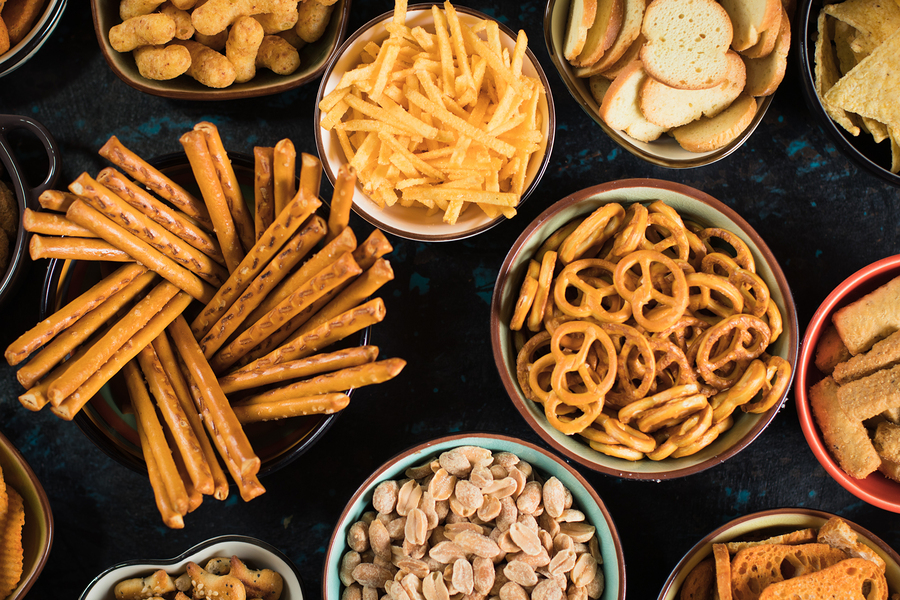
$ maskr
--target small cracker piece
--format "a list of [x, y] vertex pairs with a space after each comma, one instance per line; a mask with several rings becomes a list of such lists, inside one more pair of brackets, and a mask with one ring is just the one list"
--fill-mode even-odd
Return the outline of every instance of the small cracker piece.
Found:
[[838, 517], [831, 517], [819, 530], [817, 541], [821, 543], [825, 543], [835, 548], [842, 550], [852, 557], [861, 558], [868, 560], [876, 564], [883, 573], [885, 569], [885, 562], [882, 557], [873, 550], [859, 541], [857, 534], [847, 522]]
[[851, 358], [851, 354], [844, 344], [833, 324], [825, 329], [816, 346], [816, 352], [814, 361], [816, 366], [823, 374], [830, 375], [838, 364], [842, 363]]
[[822, 433], [824, 444], [843, 470], [853, 477], [859, 479], [864, 478], [877, 469], [881, 461], [873, 446], [861, 419], [852, 419], [845, 414], [838, 399], [838, 386], [830, 376], [815, 384], [809, 391], [810, 403], [814, 417]]
[[845, 361], [835, 365], [832, 375], [837, 383], [841, 385], [870, 375], [881, 369], [892, 367], [900, 363], [900, 329], [884, 339], [874, 344], [871, 349], [866, 352], [852, 357]]
[[877, 427], [873, 439], [874, 447], [883, 460], [887, 460], [894, 463], [900, 463], [900, 426], [886, 420], [880, 422]]
[[24, 553], [22, 535], [25, 517], [24, 500], [12, 487], [7, 488], [9, 496], [9, 509], [5, 525], [0, 536], [0, 598], [6, 598], [18, 584], [23, 572]]
[[900, 277], [897, 277], [868, 294], [836, 311], [832, 320], [841, 338], [853, 356], [870, 349], [874, 344], [900, 329]]
[[838, 398], [842, 409], [850, 419], [864, 421], [900, 405], [900, 365], [891, 368], [878, 371], [871, 375], [848, 383], [839, 387], [837, 391]]

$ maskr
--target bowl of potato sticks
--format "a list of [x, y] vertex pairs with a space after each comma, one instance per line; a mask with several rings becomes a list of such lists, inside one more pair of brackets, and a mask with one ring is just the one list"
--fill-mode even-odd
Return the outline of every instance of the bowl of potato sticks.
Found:
[[548, 163], [555, 133], [555, 114], [549, 83], [522, 30], [516, 33], [479, 12], [447, 2], [442, 5], [407, 5], [398, 2], [394, 10], [372, 20], [348, 38], [322, 76], [315, 117], [317, 146], [329, 178], [333, 181], [341, 165], [349, 164], [357, 173], [358, 181], [352, 209], [371, 224], [400, 237], [422, 241], [452, 241], [476, 235], [515, 215], [517, 206], [535, 189]]
[[803, 432], [815, 456], [831, 477], [852, 494], [872, 505], [894, 512], [900, 512], [900, 422], [897, 415], [900, 403], [895, 381], [900, 368], [900, 324], [897, 320], [900, 292], [900, 254], [870, 264], [844, 280], [820, 305], [807, 327], [802, 346], [794, 389], [798, 414]]
[[[421, 443], [385, 462], [360, 486], [341, 514], [327, 550], [323, 583], [323, 600], [335, 600], [371, 587], [396, 598], [406, 589], [418, 589], [427, 598], [453, 597], [458, 594], [509, 597], [560, 598], [566, 594], [605, 600], [622, 600], [625, 596], [625, 567], [618, 532], [603, 502], [591, 485], [573, 468], [553, 453], [528, 442], [496, 434], [464, 433]], [[535, 568], [535, 564], [550, 565], [546, 568]]]
[[0, 497], [0, 507], [5, 515], [0, 534], [5, 551], [0, 570], [4, 575], [0, 584], [0, 596], [9, 600], [24, 598], [41, 572], [48, 558], [53, 540], [54, 527], [53, 518], [48, 498], [38, 478], [17, 448], [0, 432], [0, 489], [4, 490]]
[[[790, 39], [790, 22], [779, 1], [771, 0], [754, 15], [753, 27], [740, 27], [741, 18], [728, 8], [731, 2], [719, 4], [710, 0], [691, 3], [688, 10], [676, 2], [613, 1], [549, 0], [544, 15], [544, 36], [550, 57], [573, 98], [621, 148], [650, 163], [670, 168], [692, 168], [719, 161], [739, 149], [761, 122], [786, 71]], [[676, 36], [681, 44], [678, 56], [672, 56], [669, 65], [702, 63], [704, 71], [716, 56], [716, 76], [698, 81], [684, 81], [675, 74], [654, 67], [651, 46], [675, 45]], [[682, 23], [685, 27], [662, 28], [659, 23]], [[747, 35], [737, 34], [746, 29]]]
[[[146, 472], [166, 525], [183, 528], [183, 516], [209, 496], [224, 501], [232, 486], [247, 502], [266, 492], [260, 478], [284, 466], [320, 439], [360, 387], [387, 381], [404, 369], [404, 359], [379, 357], [379, 348], [368, 343], [370, 327], [386, 318], [385, 304], [378, 292], [394, 275], [386, 256], [393, 248], [379, 230], [358, 237], [350, 222], [349, 196], [338, 188], [329, 205], [318, 197], [322, 163], [304, 152], [290, 161], [290, 139], [280, 140], [272, 147], [254, 147], [255, 159], [224, 150], [216, 125], [202, 121], [179, 138], [186, 152], [147, 162], [114, 136], [98, 152], [112, 164], [93, 175], [85, 172], [68, 185], [69, 191], [49, 190], [40, 196], [41, 210], [26, 215], [32, 258], [53, 258], [45, 284], [42, 321], [7, 346], [5, 357], [25, 391], [18, 398], [23, 407], [75, 421], [107, 454], [139, 472]], [[282, 167], [272, 169], [275, 155]]]
[[893, 185], [900, 185], [900, 114], [896, 100], [900, 90], [900, 57], [900, 9], [896, 4], [862, 0], [828, 3], [817, 0], [808, 0], [799, 6], [800, 63], [803, 91], [809, 107], [818, 118], [819, 123], [841, 152], [861, 169]]
[[196, 599], [213, 597], [232, 598], [265, 598], [271, 600], [302, 600], [304, 596], [300, 575], [292, 561], [282, 551], [262, 540], [242, 535], [222, 535], [200, 543], [176, 557], [167, 559], [132, 559], [110, 567], [94, 579], [80, 596], [80, 600], [103, 600], [107, 598], [141, 598], [149, 591], [155, 597], [171, 597], [180, 592], [186, 597]]
[[741, 516], [718, 528], [699, 541], [678, 563], [665, 583], [658, 600], [716, 597], [730, 597], [736, 600], [787, 598], [854, 597], [886, 600], [900, 589], [900, 556], [875, 534], [856, 524], [826, 512], [800, 508], [781, 508]]
[[752, 227], [730, 208], [699, 190], [663, 180], [636, 179], [611, 182], [579, 191], [557, 202], [532, 222], [512, 246], [500, 270], [492, 298], [491, 337], [495, 363], [511, 400], [530, 426], [556, 450], [587, 467], [616, 477], [655, 480], [685, 476], [716, 466], [749, 445], [775, 417], [788, 392], [797, 355], [798, 337], [795, 310], [790, 289], [775, 257]]
[[277, 94], [298, 87], [319, 77], [343, 40], [350, 10], [350, 0], [266, 0], [259, 2], [220, 0], [203, 3], [183, 0], [170, 3], [126, 3], [120, 11], [120, 0], [91, 0], [95, 33], [107, 63], [120, 80], [143, 92], [164, 97], [192, 100], [228, 100]]
[[11, 73], [26, 63], [43, 45], [58, 25], [66, 5], [66, 0], [8, 0], [0, 9], [0, 30], [6, 33], [0, 33], [0, 77]]

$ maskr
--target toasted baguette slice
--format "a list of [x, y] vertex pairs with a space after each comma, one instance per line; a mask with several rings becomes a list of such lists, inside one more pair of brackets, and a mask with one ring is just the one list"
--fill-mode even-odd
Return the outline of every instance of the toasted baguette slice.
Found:
[[864, 559], [874, 563], [883, 573], [887, 565], [883, 558], [868, 546], [860, 542], [857, 534], [847, 522], [838, 517], [831, 517], [820, 529], [817, 537], [817, 541], [845, 551], [851, 557]]
[[773, 50], [781, 28], [783, 20], [789, 18], [786, 10], [781, 6], [781, 15], [774, 26], [767, 29], [759, 34], [757, 43], [740, 52], [741, 55], [750, 58], [762, 58], [766, 56]]
[[648, 78], [640, 92], [640, 105], [642, 113], [651, 122], [663, 127], [672, 128], [681, 126], [696, 120], [703, 116], [712, 117], [728, 107], [740, 94], [744, 87], [746, 76], [744, 62], [738, 54], [729, 50], [729, 73], [725, 81], [716, 87], [705, 90], [681, 90], [670, 87], [652, 78]]
[[[760, 600], [818, 600], [828, 598], [839, 598], [849, 600], [887, 600], [889, 592], [884, 573], [878, 570], [877, 566], [867, 560], [858, 558], [850, 558], [819, 571], [773, 584], [764, 590], [760, 596]], [[864, 595], [863, 590], [869, 592]]]
[[626, 67], [611, 84], [604, 97], [599, 110], [599, 115], [611, 128], [623, 131], [630, 136], [640, 141], [649, 142], [659, 138], [667, 129], [649, 122], [640, 111], [639, 92], [648, 75], [644, 70], [640, 61], [636, 60]]
[[716, 582], [716, 576], [715, 563], [713, 558], [707, 558], [696, 565], [686, 577], [680, 591], [680, 600], [713, 600], [715, 596]]
[[614, 80], [623, 69], [632, 62], [639, 59], [640, 52], [645, 42], [645, 39], [642, 34], [639, 34], [632, 44], [620, 58], [614, 62], [605, 70], [601, 74], [608, 79]]
[[721, 0], [721, 4], [727, 12], [733, 25], [733, 39], [730, 47], [739, 52], [747, 49], [757, 43], [761, 32], [773, 27], [777, 27], [782, 11], [782, 5], [780, 0]]
[[642, 29], [646, 42], [639, 55], [646, 70], [652, 77], [672, 87], [680, 89], [708, 89], [721, 83], [728, 74], [728, 60], [726, 54], [732, 40], [732, 25], [727, 12], [714, 0], [654, 0], [646, 7]]
[[702, 117], [697, 120], [672, 130], [676, 141], [685, 149], [692, 152], [707, 152], [722, 148], [737, 138], [751, 123], [756, 113], [757, 107], [756, 99], [743, 92], [728, 108], [713, 117]]
[[581, 53], [587, 38], [588, 31], [595, 19], [597, 6], [597, 0], [571, 0], [569, 10], [563, 52], [565, 58], [570, 61], [574, 60]]
[[881, 461], [861, 420], [849, 418], [842, 410], [838, 396], [838, 386], [831, 377], [826, 377], [813, 386], [809, 391], [809, 398], [813, 416], [822, 434], [824, 444], [843, 470], [853, 478], [864, 478], [879, 468]]
[[569, 62], [576, 67], [589, 67], [600, 59], [608, 48], [612, 46], [622, 26], [623, 14], [623, 0], [597, 0], [597, 8], [594, 22], [587, 32], [587, 36], [582, 50], [577, 57]]
[[758, 600], [761, 591], [773, 584], [791, 577], [801, 576], [818, 571], [840, 562], [848, 557], [846, 553], [825, 544], [813, 543], [797, 545], [780, 545], [776, 544], [752, 547], [740, 551], [733, 557], [731, 566], [732, 582], [732, 600]]
[[767, 96], [773, 94], [783, 79], [787, 68], [788, 54], [791, 43], [791, 32], [790, 23], [786, 16], [781, 22], [776, 42], [773, 49], [767, 56], [760, 58], [743, 58], [747, 68], [747, 80], [745, 90], [747, 94], [757, 97]]
[[628, 52], [640, 34], [646, 4], [646, 0], [623, 0], [622, 14], [622, 23], [617, 36], [612, 44], [597, 61], [586, 67], [576, 67], [574, 72], [577, 77], [585, 78], [602, 72], [608, 69]]
[[611, 81], [601, 75], [595, 75], [588, 79], [589, 89], [598, 106], [602, 105], [603, 99], [611, 84]]

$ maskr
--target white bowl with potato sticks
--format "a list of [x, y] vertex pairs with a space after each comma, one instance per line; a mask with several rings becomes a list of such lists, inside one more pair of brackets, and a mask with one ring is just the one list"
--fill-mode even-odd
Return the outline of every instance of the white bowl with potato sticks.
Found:
[[[366, 81], [349, 84], [362, 67], [366, 48], [379, 43], [386, 50], [398, 44], [385, 27], [395, 27], [395, 15], [392, 11], [373, 19], [348, 38], [326, 70], [320, 86], [314, 120], [317, 145], [327, 175], [333, 182], [339, 166], [348, 162], [358, 170], [359, 180], [354, 198], [353, 211], [377, 227], [401, 237], [423, 241], [452, 241], [481, 233], [514, 214], [515, 206], [524, 201], [536, 187], [549, 161], [555, 133], [555, 112], [548, 80], [522, 33], [517, 34], [474, 9], [435, 5], [448, 36], [436, 36], [431, 5], [411, 5], [403, 15], [404, 31], [415, 31], [424, 44], [435, 43], [430, 50], [404, 48], [397, 61], [398, 83], [380, 98], [354, 101], [353, 109], [344, 111], [338, 97], [342, 89], [361, 88], [371, 91]], [[472, 93], [462, 89], [441, 100], [439, 90], [445, 77], [473, 77]], [[498, 89], [511, 91], [501, 107], [498, 97], [488, 98], [488, 77], [496, 73]], [[395, 156], [390, 165], [374, 171], [378, 155]], [[460, 60], [457, 41], [466, 36], [467, 60]], [[515, 64], [497, 64], [505, 51]], [[401, 68], [409, 71], [411, 79], [404, 86]], [[379, 145], [390, 145], [389, 154], [378, 150]], [[360, 151], [351, 148], [369, 138]], [[463, 187], [473, 191], [461, 196]], [[432, 139], [422, 140], [422, 131]], [[453, 36], [458, 22], [460, 34]]]
[[[512, 402], [532, 428], [557, 451], [591, 469], [622, 478], [658, 480], [690, 475], [719, 464], [751, 443], [776, 415], [788, 392], [798, 351], [797, 321], [789, 287], [774, 256], [754, 229], [727, 206], [696, 189], [666, 181], [637, 179], [606, 183], [577, 192], [553, 204], [520, 235], [502, 264], [492, 300], [491, 332], [495, 363]], [[746, 264], [710, 277], [697, 259], [703, 254], [723, 265]], [[734, 273], [757, 285], [750, 297], [736, 289], [744, 286]], [[653, 293], [641, 274], [645, 267], [656, 273]], [[712, 305], [703, 299], [709, 292]]]
[[[527, 586], [534, 598], [564, 598], [567, 591], [577, 597], [609, 600], [625, 598], [625, 567], [618, 533], [601, 499], [577, 471], [549, 452], [531, 443], [496, 434], [472, 433], [445, 437], [417, 445], [381, 465], [359, 488], [342, 512], [328, 547], [323, 582], [323, 600], [359, 597], [361, 581], [381, 587], [392, 598], [404, 597], [407, 588], [432, 597], [472, 589], [477, 593], [524, 594]], [[483, 519], [475, 517], [480, 500]]]

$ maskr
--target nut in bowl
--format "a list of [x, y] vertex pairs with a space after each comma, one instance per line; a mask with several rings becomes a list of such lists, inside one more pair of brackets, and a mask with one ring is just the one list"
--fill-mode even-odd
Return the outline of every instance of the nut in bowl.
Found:
[[503, 262], [492, 299], [491, 332], [495, 363], [513, 403], [533, 429], [558, 451], [590, 468], [619, 477], [655, 480], [689, 475], [720, 463], [750, 444], [773, 419], [787, 394], [797, 353], [797, 323], [790, 291], [779, 265], [759, 235], [736, 213], [720, 202], [695, 189], [665, 181], [640, 179], [619, 181], [588, 188], [564, 198], [541, 214], [520, 236]]
[[[743, 9], [744, 0], [729, 2], [694, 2], [682, 5], [678, 0], [656, 0], [650, 3], [632, 0], [549, 0], [544, 17], [544, 34], [550, 56], [572, 96], [612, 139], [629, 152], [653, 164], [673, 168], [688, 168], [709, 164], [728, 156], [742, 145], [761, 122], [784, 75], [790, 43], [790, 23], [778, 0], [766, 0], [763, 8]], [[698, 82], [684, 77], [689, 71], [704, 76]], [[758, 21], [744, 22], [749, 13], [760, 16]]]
[[532, 597], [560, 598], [572, 593], [595, 600], [623, 600], [625, 596], [625, 572], [621, 546], [616, 529], [601, 499], [577, 471], [553, 454], [530, 443], [494, 434], [460, 434], [423, 443], [394, 457], [373, 473], [353, 495], [340, 517], [328, 547], [323, 580], [323, 600], [337, 600], [359, 594], [362, 585], [374, 586], [396, 597], [388, 588], [399, 585], [398, 594], [408, 586], [420, 587], [426, 597], [452, 597], [457, 593], [526, 597], [525, 588], [534, 589]]
[[475, 235], [514, 215], [516, 206], [527, 198], [540, 179], [549, 160], [556, 125], [549, 84], [522, 31], [517, 34], [481, 13], [446, 2], [443, 6], [415, 5], [375, 18], [349, 38], [322, 78], [316, 110], [316, 141], [328, 176], [333, 182], [340, 165], [350, 164], [360, 176], [354, 199], [354, 211], [375, 226], [401, 237], [424, 241], [448, 241]]
[[879, 410], [879, 404], [899, 405], [892, 384], [885, 388], [881, 383], [898, 370], [896, 348], [900, 323], [888, 321], [892, 309], [879, 310], [877, 305], [882, 297], [896, 304], [896, 287], [900, 280], [900, 255], [885, 258], [866, 267], [847, 278], [820, 305], [807, 327], [799, 359], [795, 388], [798, 415], [804, 435], [818, 461], [839, 484], [855, 496], [875, 506], [894, 512], [900, 512], [900, 488], [892, 439], [896, 426], [890, 410]]

